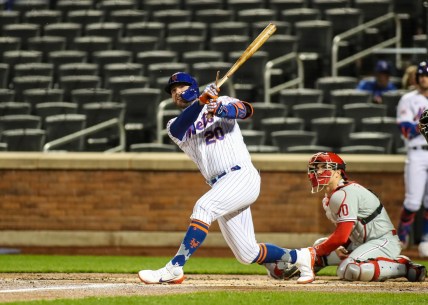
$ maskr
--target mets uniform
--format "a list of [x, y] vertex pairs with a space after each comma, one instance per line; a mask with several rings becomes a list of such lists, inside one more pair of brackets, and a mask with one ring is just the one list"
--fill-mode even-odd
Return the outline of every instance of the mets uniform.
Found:
[[[176, 118], [169, 121], [167, 125], [168, 133], [171, 138], [196, 164], [207, 183], [211, 185], [211, 189], [199, 199], [194, 207], [191, 219], [197, 219], [209, 225], [217, 219], [221, 230], [226, 241], [239, 261], [249, 264], [258, 254], [260, 249], [256, 241], [250, 208], [251, 204], [258, 198], [260, 190], [260, 175], [253, 165], [238, 124], [235, 119], [227, 119], [214, 116], [207, 119], [207, 111], [205, 106], [194, 123], [187, 131], [182, 140], [176, 138], [171, 134], [170, 127]], [[239, 100], [223, 96], [217, 99], [224, 105]]]
[[[404, 137], [407, 150], [407, 157], [405, 165], [404, 181], [405, 183], [405, 192], [404, 207], [410, 211], [415, 212], [419, 210], [423, 201], [424, 207], [428, 209], [428, 147], [424, 137], [420, 133], [403, 132]], [[418, 125], [419, 119], [424, 110], [428, 108], [428, 99], [416, 90], [414, 90], [402, 96], [397, 107], [397, 119], [398, 123], [408, 122], [416, 126]]]

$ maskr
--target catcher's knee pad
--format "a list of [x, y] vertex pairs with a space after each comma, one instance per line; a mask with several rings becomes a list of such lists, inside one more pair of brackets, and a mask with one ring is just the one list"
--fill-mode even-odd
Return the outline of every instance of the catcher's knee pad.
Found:
[[370, 281], [377, 280], [379, 273], [379, 267], [376, 260], [371, 260], [365, 261], [363, 262], [357, 261], [352, 258], [344, 259], [337, 269], [337, 274], [340, 279], [351, 281]]

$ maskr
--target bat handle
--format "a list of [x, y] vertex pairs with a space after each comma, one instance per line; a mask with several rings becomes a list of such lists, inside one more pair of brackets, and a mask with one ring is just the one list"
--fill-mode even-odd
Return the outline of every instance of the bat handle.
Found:
[[[220, 71], [217, 71], [215, 83], [216, 88], [219, 88], [219, 77]], [[209, 119], [213, 117], [214, 115], [215, 114], [211, 111], [209, 112], [207, 112], [207, 118]]]

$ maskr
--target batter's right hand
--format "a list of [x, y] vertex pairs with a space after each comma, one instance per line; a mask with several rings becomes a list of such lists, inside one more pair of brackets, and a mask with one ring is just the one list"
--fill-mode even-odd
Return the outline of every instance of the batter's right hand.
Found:
[[218, 92], [220, 91], [219, 87], [218, 89], [214, 83], [207, 85], [203, 92], [199, 98], [200, 101], [205, 104], [209, 104], [211, 99], [217, 99], [218, 97]]

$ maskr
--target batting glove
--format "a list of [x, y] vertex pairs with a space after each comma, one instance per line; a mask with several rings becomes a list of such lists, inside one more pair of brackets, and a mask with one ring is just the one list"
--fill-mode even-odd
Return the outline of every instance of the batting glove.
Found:
[[199, 98], [200, 101], [205, 104], [209, 104], [211, 99], [217, 99], [218, 97], [218, 92], [220, 91], [219, 87], [218, 89], [214, 83], [207, 85], [203, 92]]

